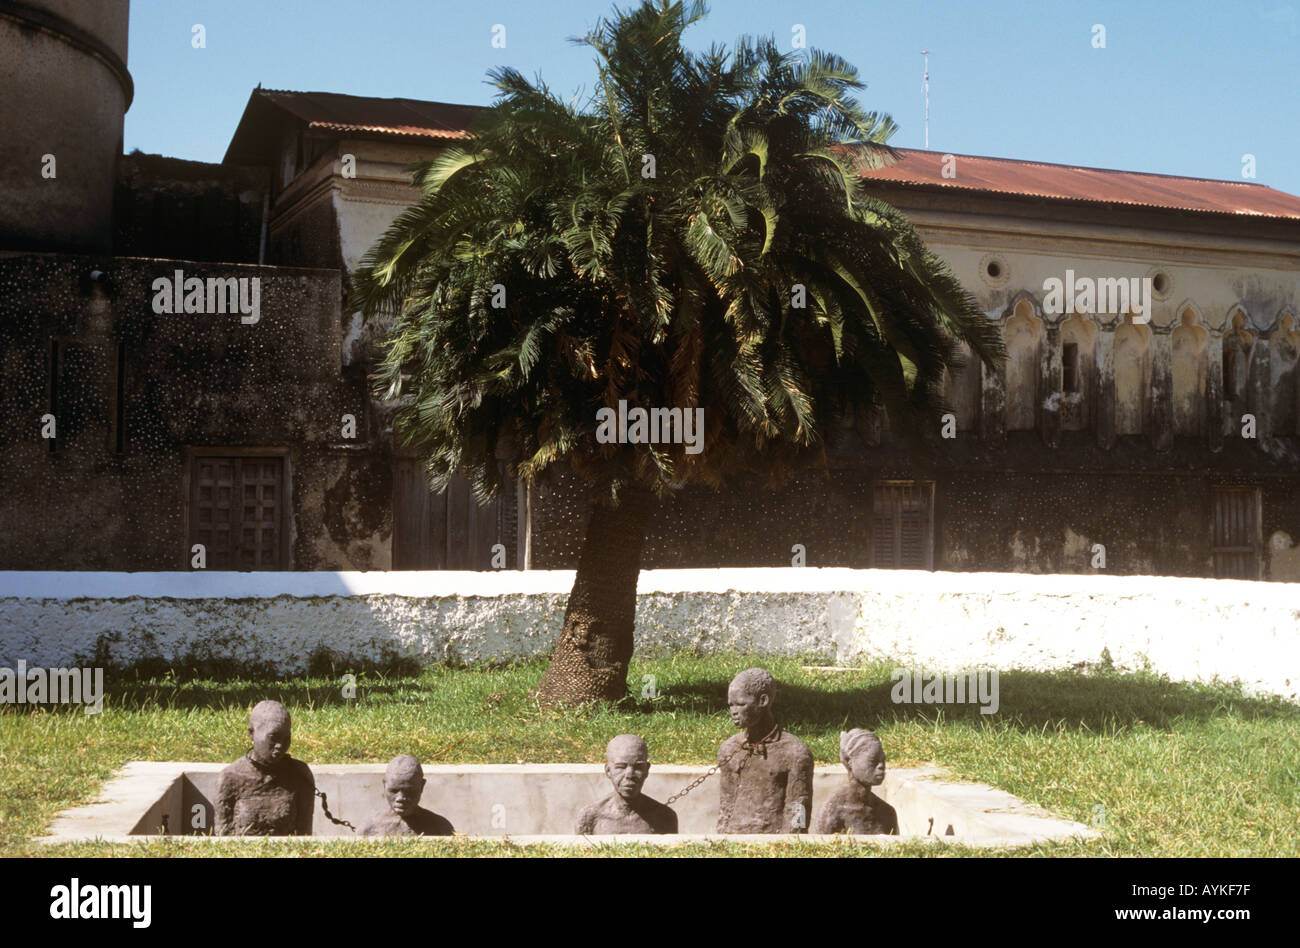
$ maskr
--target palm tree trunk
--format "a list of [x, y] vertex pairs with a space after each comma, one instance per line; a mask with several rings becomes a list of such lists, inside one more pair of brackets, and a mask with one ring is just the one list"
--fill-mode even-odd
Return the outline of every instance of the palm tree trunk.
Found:
[[612, 508], [598, 502], [591, 512], [571, 593], [568, 599], [563, 626], [549, 665], [537, 692], [543, 705], [574, 705], [593, 700], [618, 700], [626, 695], [628, 666], [633, 652], [636, 594], [643, 546], [654, 498], [648, 491], [630, 490], [621, 495], [619, 507]]

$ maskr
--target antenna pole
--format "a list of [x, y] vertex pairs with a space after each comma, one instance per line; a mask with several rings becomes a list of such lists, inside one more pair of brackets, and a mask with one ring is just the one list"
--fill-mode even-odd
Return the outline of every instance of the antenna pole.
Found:
[[920, 53], [925, 57], [924, 64], [923, 87], [925, 108], [924, 117], [924, 135], [925, 149], [929, 151], [929, 83], [928, 60], [928, 50], [924, 50]]

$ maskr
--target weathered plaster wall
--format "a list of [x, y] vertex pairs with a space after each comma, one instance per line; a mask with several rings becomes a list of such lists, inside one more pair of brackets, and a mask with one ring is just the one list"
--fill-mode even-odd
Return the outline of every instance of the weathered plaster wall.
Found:
[[[293, 483], [291, 565], [297, 569], [386, 568], [391, 530], [391, 467], [386, 452], [375, 447], [368, 419], [369, 402], [359, 380], [342, 376], [337, 327], [339, 278], [336, 272], [121, 258], [29, 256], [0, 259], [0, 361], [6, 383], [0, 391], [0, 569], [47, 567], [86, 569], [177, 569], [189, 566], [184, 518], [187, 447], [288, 448]], [[262, 315], [256, 324], [243, 324], [239, 315], [154, 314], [152, 280], [178, 270], [188, 277], [260, 278]], [[51, 345], [59, 342], [55, 449], [42, 435], [42, 416], [51, 412]], [[357, 417], [357, 438], [342, 438], [342, 415]], [[118, 395], [118, 346], [125, 353]]]
[[[643, 654], [681, 648], [790, 654], [846, 663], [868, 658], [950, 673], [976, 667], [1044, 670], [1080, 667], [1110, 660], [1120, 669], [1149, 669], [1177, 680], [1238, 680], [1249, 690], [1300, 699], [1300, 587], [1290, 584], [1261, 585], [1237, 581], [1140, 577], [1016, 576], [1004, 574], [789, 569], [644, 571], [640, 580], [637, 619], [638, 650]], [[280, 673], [302, 672], [313, 654], [327, 648], [342, 662], [410, 658], [422, 663], [507, 661], [547, 654], [559, 630], [572, 572], [485, 573], [226, 573], [126, 574], [0, 573], [0, 666], [57, 667], [94, 662], [118, 668], [144, 662], [242, 665]]]
[[[1213, 574], [1210, 526], [1213, 518], [1212, 479], [1199, 474], [1121, 472], [1107, 474], [1007, 472], [992, 477], [973, 472], [957, 473], [938, 483], [936, 523], [936, 568], [1042, 573], [1104, 573], [1130, 575], [1204, 576]], [[1263, 536], [1266, 540], [1278, 530], [1295, 537], [1300, 526], [1300, 495], [1289, 476], [1262, 479]], [[1293, 577], [1284, 553], [1265, 543], [1265, 578], [1290, 582]], [[1105, 569], [1093, 567], [1096, 544], [1104, 545]]]
[[[411, 185], [410, 165], [436, 157], [441, 148], [434, 144], [414, 144], [357, 139], [341, 139], [321, 144], [326, 151], [277, 195], [270, 225], [270, 261], [287, 265], [336, 267], [342, 270], [343, 331], [343, 364], [369, 365], [375, 356], [374, 346], [385, 334], [389, 322], [382, 314], [363, 325], [358, 314], [345, 309], [351, 290], [349, 275], [361, 265], [363, 257], [399, 215], [418, 199], [420, 193]], [[344, 157], [351, 156], [351, 174], [344, 176]]]
[[[984, 372], [981, 433], [962, 423], [962, 435], [996, 441], [1008, 430], [1035, 429], [1048, 444], [1076, 426], [1062, 400], [1062, 343], [1072, 337], [1063, 324], [1073, 318], [1086, 320], [1097, 339], [1085, 371], [1097, 381], [1096, 391], [1085, 393], [1090, 421], [1085, 427], [1102, 447], [1110, 448], [1117, 436], [1136, 435], [1156, 450], [1168, 450], [1174, 435], [1204, 430], [1209, 451], [1240, 437], [1240, 415], [1251, 411], [1259, 421], [1259, 440], [1298, 438], [1295, 410], [1275, 410], [1275, 404], [1296, 405], [1294, 325], [1300, 308], [1300, 287], [1294, 277], [1300, 262], [1300, 231], [1282, 238], [1238, 237], [1234, 221], [1209, 229], [1210, 222], [1134, 210], [1125, 216], [1113, 212], [1100, 224], [1081, 211], [1020, 213], [1011, 201], [992, 204], [894, 193], [883, 196], [907, 212], [929, 244], [950, 266], [989, 317], [1003, 324], [1011, 356], [1003, 373]], [[1044, 311], [1046, 278], [1066, 279], [1068, 269], [1077, 278], [1165, 278], [1164, 289], [1154, 289], [1149, 326], [1127, 326], [1117, 314], [1077, 315]], [[1254, 343], [1245, 360], [1241, 397], [1234, 402], [1223, 393], [1222, 348], [1231, 338], [1235, 315]], [[1204, 350], [1175, 372], [1174, 353], [1189, 341], [1175, 334], [1186, 321], [1203, 330]], [[953, 383], [948, 392], [960, 421], [970, 413], [970, 391]], [[1041, 339], [1031, 337], [1041, 325]]]

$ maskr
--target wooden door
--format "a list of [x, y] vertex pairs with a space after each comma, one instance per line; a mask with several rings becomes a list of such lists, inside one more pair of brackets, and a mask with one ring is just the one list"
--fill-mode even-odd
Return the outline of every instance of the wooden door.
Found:
[[1213, 501], [1212, 543], [1215, 578], [1259, 579], [1261, 575], [1261, 549], [1262, 545], [1261, 518], [1261, 493], [1257, 487], [1212, 487]]
[[242, 455], [237, 456], [200, 455], [191, 457], [189, 512], [189, 542], [204, 545], [207, 570], [277, 570], [286, 568], [287, 551], [285, 542], [285, 457]]
[[399, 457], [395, 459], [393, 506], [393, 568], [419, 570], [485, 570], [493, 568], [494, 547], [499, 543], [505, 548], [506, 568], [517, 568], [514, 543], [508, 542], [513, 492], [504, 490], [488, 504], [479, 505], [474, 497], [468, 480], [460, 475], [455, 476], [444, 491], [435, 494], [429, 488], [423, 468], [415, 458]]

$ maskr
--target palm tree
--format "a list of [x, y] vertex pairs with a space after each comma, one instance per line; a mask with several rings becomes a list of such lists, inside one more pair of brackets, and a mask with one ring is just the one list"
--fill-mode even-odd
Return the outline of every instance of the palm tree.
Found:
[[[602, 21], [582, 40], [598, 57], [594, 95], [580, 108], [506, 67], [491, 72], [499, 96], [475, 124], [470, 142], [416, 168], [413, 179], [422, 195], [372, 248], [356, 278], [356, 305], [368, 316], [388, 311], [395, 322], [375, 380], [386, 397], [405, 396], [394, 423], [427, 462], [431, 486], [440, 490], [462, 469], [482, 502], [502, 486], [497, 460], [505, 458], [508, 476], [532, 481], [563, 462], [589, 486], [594, 501], [561, 633], [538, 693], [545, 704], [566, 704], [625, 696], [642, 547], [656, 499], [688, 482], [720, 487], [758, 475], [775, 484], [802, 466], [824, 462], [827, 439], [847, 421], [884, 409], [892, 429], [922, 452], [938, 427], [944, 374], [960, 362], [960, 342], [991, 365], [1002, 359], [1001, 337], [898, 210], [863, 194], [858, 170], [893, 160], [891, 118], [864, 111], [849, 92], [862, 87], [852, 66], [831, 53], [782, 53], [771, 39], [742, 38], [731, 53], [717, 46], [698, 54], [682, 47], [682, 33], [707, 13], [704, 4], [648, 0]], [[703, 450], [689, 454], [685, 444], [605, 444], [597, 436], [599, 410], [631, 407], [704, 409]]]

